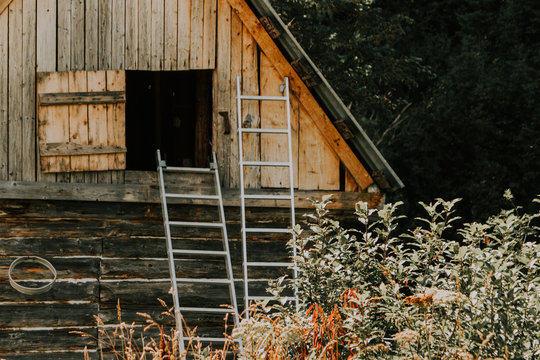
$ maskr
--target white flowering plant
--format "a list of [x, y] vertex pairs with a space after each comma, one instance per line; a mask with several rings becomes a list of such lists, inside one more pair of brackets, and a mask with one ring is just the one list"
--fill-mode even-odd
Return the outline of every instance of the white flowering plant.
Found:
[[[332, 218], [327, 207], [332, 199], [325, 196], [321, 201], [314, 201], [315, 212], [308, 216], [309, 228], [301, 230], [298, 226], [296, 239], [290, 241], [290, 246], [296, 248], [298, 276], [288, 287], [297, 288], [300, 304], [299, 309], [281, 304], [262, 303], [253, 307], [250, 319], [243, 322], [234, 334], [243, 340], [245, 359], [399, 359], [530, 360], [540, 358], [540, 251], [538, 222], [540, 213], [521, 214], [519, 206], [504, 210], [484, 223], [467, 223], [456, 229], [455, 207], [460, 200], [448, 201], [437, 199], [434, 203], [422, 204], [427, 213], [427, 219], [419, 219], [424, 226], [396, 235], [400, 216], [396, 215], [400, 203], [384, 205], [381, 209], [369, 209], [366, 203], [356, 204], [357, 227], [346, 228]], [[282, 281], [270, 289], [278, 296], [281, 291], [287, 290]], [[504, 196], [512, 202], [510, 191]]]

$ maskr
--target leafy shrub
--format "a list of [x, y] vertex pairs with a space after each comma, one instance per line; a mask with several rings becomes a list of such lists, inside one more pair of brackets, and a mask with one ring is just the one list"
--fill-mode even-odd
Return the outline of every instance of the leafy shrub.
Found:
[[[234, 334], [242, 339], [246, 359], [495, 359], [534, 359], [540, 356], [540, 313], [539, 228], [533, 224], [540, 214], [521, 214], [518, 207], [502, 211], [484, 223], [468, 223], [457, 229], [452, 229], [458, 217], [453, 216], [458, 200], [421, 204], [427, 212], [427, 219], [421, 219], [424, 225], [399, 235], [395, 235], [399, 217], [395, 214], [401, 203], [385, 205], [381, 210], [369, 209], [365, 203], [356, 204], [357, 229], [346, 229], [329, 215], [327, 205], [331, 201], [329, 196], [314, 202], [315, 213], [309, 215], [310, 227], [306, 230], [297, 229], [298, 236], [289, 245], [296, 248], [298, 277], [290, 287], [296, 287], [301, 302], [298, 310], [286, 305], [270, 305], [266, 302], [253, 307], [251, 317], [243, 322]], [[277, 295], [287, 287], [281, 279], [271, 290]], [[505, 198], [512, 200], [511, 194], [507, 191]]]

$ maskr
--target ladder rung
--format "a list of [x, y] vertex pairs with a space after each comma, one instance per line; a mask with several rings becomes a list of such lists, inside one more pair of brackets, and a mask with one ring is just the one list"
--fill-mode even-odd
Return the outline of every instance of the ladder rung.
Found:
[[232, 282], [228, 279], [214, 279], [194, 278], [177, 278], [177, 282], [188, 283], [202, 283], [223, 284], [229, 284]]
[[[256, 300], [254, 301], [263, 300], [279, 300], [274, 297], [268, 296], [248, 296], [248, 300]], [[297, 299], [294, 297], [281, 297], [278, 299], [283, 299], [287, 301], [293, 301]]]
[[283, 134], [287, 134], [289, 130], [285, 129], [280, 129], [260, 128], [240, 128], [239, 130], [245, 133], [264, 133]]
[[268, 96], [248, 95], [240, 95], [239, 99], [240, 98], [242, 100], [261, 100], [280, 101], [286, 101], [288, 97], [284, 96]]
[[243, 166], [269, 166], [284, 167], [288, 167], [292, 165], [288, 162], [272, 162], [254, 161], [242, 161], [241, 164]]
[[219, 196], [215, 195], [209, 195], [189, 194], [178, 194], [166, 193], [165, 196], [169, 198], [180, 198], [184, 199], [205, 200], [219, 200]]
[[183, 312], [193, 312], [214, 313], [234, 313], [234, 309], [224, 308], [214, 308], [194, 307], [180, 307], [180, 311]]
[[292, 231], [292, 229], [272, 228], [245, 228], [245, 232], [248, 233], [291, 233]]
[[289, 262], [247, 262], [246, 264], [247, 266], [264, 267], [287, 267], [292, 265], [295, 263]]
[[288, 200], [292, 199], [292, 196], [290, 195], [255, 195], [247, 194], [243, 196], [245, 197], [243, 198], [250, 199], [258, 199], [277, 200]]
[[195, 222], [175, 221], [169, 221], [169, 224], [175, 226], [196, 227], [210, 227], [223, 228], [223, 223], [207, 222]]
[[225, 251], [219, 251], [199, 250], [189, 250], [177, 249], [173, 249], [173, 254], [183, 255], [181, 254], [190, 255], [210, 255], [223, 256], [227, 254]]
[[214, 169], [206, 168], [202, 168], [182, 167], [164, 167], [163, 169], [164, 171], [179, 172], [183, 172], [202, 173], [210, 173], [214, 172]]

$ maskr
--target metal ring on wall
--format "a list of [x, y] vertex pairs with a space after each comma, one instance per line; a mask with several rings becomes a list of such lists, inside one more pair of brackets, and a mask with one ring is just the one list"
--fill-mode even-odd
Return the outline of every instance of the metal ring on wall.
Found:
[[[34, 256], [23, 256], [25, 257], [20, 257], [13, 261], [10, 266], [8, 271], [9, 281], [12, 287], [16, 290], [24, 294], [30, 295], [34, 295], [39, 294], [46, 292], [51, 289], [57, 277], [57, 272], [53, 265], [48, 261], [40, 257]], [[51, 271], [54, 277], [50, 282], [45, 285], [41, 287], [36, 288], [23, 286], [17, 283], [12, 277], [12, 272], [17, 265], [25, 261], [29, 261], [43, 265], [49, 270]]]

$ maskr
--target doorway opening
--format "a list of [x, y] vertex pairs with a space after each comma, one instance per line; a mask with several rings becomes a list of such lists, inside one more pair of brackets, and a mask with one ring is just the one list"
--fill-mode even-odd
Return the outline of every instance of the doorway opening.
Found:
[[126, 124], [127, 170], [156, 170], [155, 152], [158, 148], [169, 166], [207, 167], [211, 149], [212, 83], [212, 71], [126, 71]]

